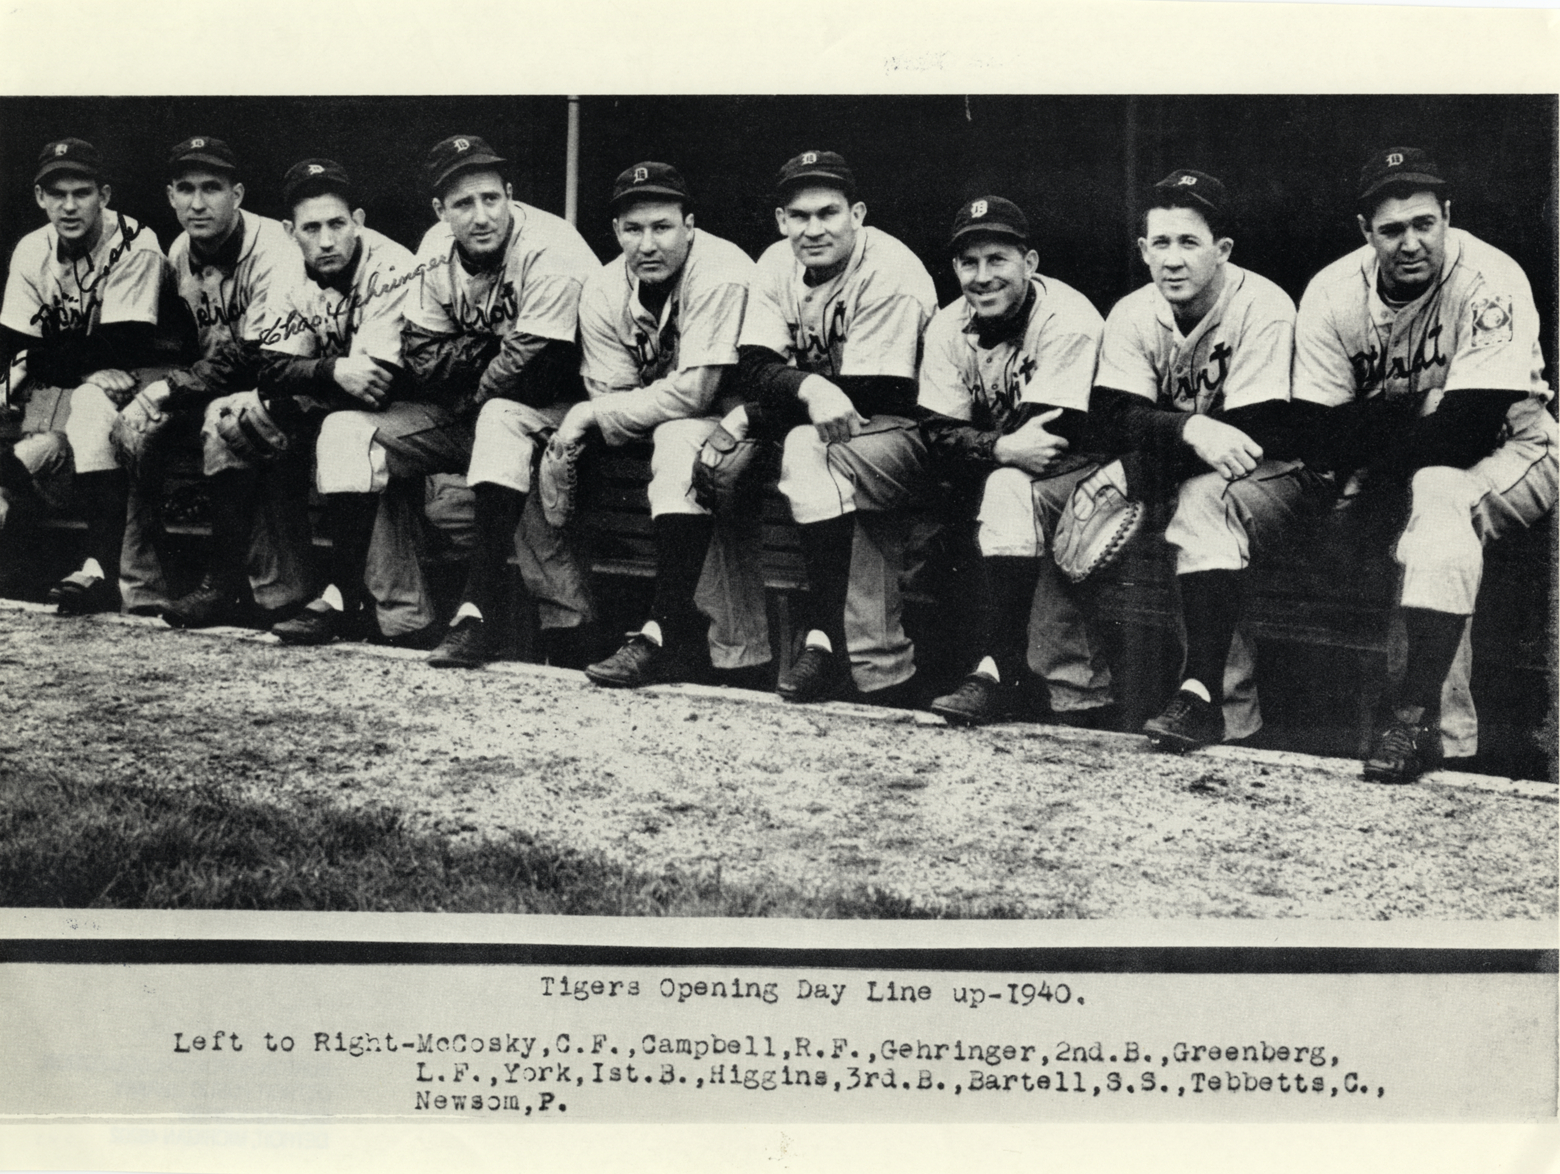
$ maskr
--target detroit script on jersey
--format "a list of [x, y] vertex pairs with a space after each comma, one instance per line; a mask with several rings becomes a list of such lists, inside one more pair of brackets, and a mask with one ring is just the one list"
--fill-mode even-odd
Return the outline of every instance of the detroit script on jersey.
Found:
[[476, 267], [465, 264], [449, 226], [442, 222], [427, 230], [417, 254], [418, 293], [406, 303], [406, 319], [422, 329], [439, 334], [479, 335], [503, 339], [516, 332], [569, 343], [576, 340], [580, 287], [601, 265], [577, 231], [562, 218], [517, 201], [510, 204], [513, 221], [510, 234], [493, 264]]
[[918, 400], [920, 406], [945, 416], [969, 422], [984, 431], [1009, 431], [1021, 404], [1030, 403], [1087, 411], [1103, 326], [1102, 317], [1085, 296], [1058, 280], [1037, 275], [1033, 280], [1035, 296], [1021, 331], [989, 347], [979, 347], [973, 313], [963, 296], [940, 311], [927, 329]]
[[757, 267], [738, 246], [701, 229], [695, 232], [686, 258], [658, 318], [651, 315], [638, 300], [638, 289], [621, 255], [605, 264], [587, 281], [579, 303], [583, 375], [601, 386], [620, 389], [646, 386], [690, 367], [734, 365], [746, 307], [749, 285]]
[[1445, 261], [1437, 281], [1416, 300], [1398, 308], [1383, 301], [1378, 290], [1378, 267], [1374, 251], [1368, 244], [1324, 268], [1308, 285], [1300, 306], [1296, 340], [1295, 397], [1333, 407], [1372, 395], [1425, 396], [1421, 412], [1432, 413], [1447, 390], [1478, 389], [1523, 391], [1540, 398], [1549, 397], [1538, 336], [1538, 315], [1526, 276], [1509, 256], [1463, 230], [1448, 229]]
[[1135, 394], [1180, 411], [1216, 415], [1224, 411], [1266, 401], [1289, 399], [1296, 309], [1287, 294], [1266, 278], [1228, 263], [1224, 266], [1225, 284], [1216, 303], [1188, 334], [1182, 334], [1170, 305], [1151, 282], [1118, 301], [1106, 321], [1096, 383]]
[[279, 222], [240, 210], [239, 238], [224, 245], [223, 260], [206, 265], [194, 259], [188, 234], [180, 234], [168, 256], [181, 296], [189, 308], [198, 329], [201, 353], [209, 358], [230, 345], [243, 342], [257, 343], [276, 318], [267, 301], [305, 278], [301, 253]]
[[760, 258], [741, 339], [742, 345], [760, 345], [787, 357], [798, 369], [825, 376], [882, 375], [914, 378], [917, 372], [921, 334], [937, 308], [933, 282], [918, 258], [897, 239], [870, 226], [860, 229], [851, 257], [843, 273], [816, 287], [806, 285], [804, 268], [796, 259], [789, 241], [775, 242]]

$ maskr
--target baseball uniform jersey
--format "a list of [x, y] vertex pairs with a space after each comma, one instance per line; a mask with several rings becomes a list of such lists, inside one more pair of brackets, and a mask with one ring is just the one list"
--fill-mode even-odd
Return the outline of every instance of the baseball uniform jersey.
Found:
[[760, 256], [739, 343], [765, 347], [787, 357], [800, 370], [825, 376], [879, 375], [916, 378], [922, 332], [937, 310], [935, 287], [923, 264], [903, 243], [869, 225], [858, 231], [852, 254], [843, 272], [830, 281], [814, 287], [805, 284], [806, 269], [796, 258], [788, 239], [775, 242]]
[[443, 221], [428, 230], [416, 256], [421, 278], [417, 295], [406, 300], [406, 318], [411, 324], [437, 334], [480, 334], [501, 339], [518, 332], [540, 338], [573, 343], [577, 334], [579, 293], [584, 283], [601, 265], [578, 232], [562, 218], [514, 200], [510, 205], [513, 224], [498, 264], [471, 270], [464, 264], [451, 229]]
[[1225, 284], [1216, 303], [1187, 336], [1182, 334], [1169, 303], [1151, 282], [1118, 301], [1106, 319], [1095, 384], [1139, 395], [1165, 408], [1212, 415], [1266, 401], [1289, 400], [1295, 317], [1294, 303], [1276, 284], [1258, 275], [1228, 263], [1224, 264]]
[[276, 311], [270, 300], [305, 279], [301, 252], [278, 221], [239, 210], [240, 225], [212, 261], [204, 262], [194, 256], [188, 234], [181, 234], [168, 253], [179, 293], [195, 317], [201, 354], [208, 359], [231, 344], [258, 343], [266, 329], [276, 320]]
[[926, 331], [919, 387], [919, 405], [944, 416], [968, 422], [981, 430], [1008, 432], [1023, 403], [1087, 411], [1104, 321], [1087, 298], [1061, 281], [1038, 275], [1031, 280], [1036, 294], [1022, 335], [983, 349], [977, 344], [977, 318], [964, 296], [938, 312]]
[[372, 229], [359, 229], [360, 250], [347, 289], [321, 284], [307, 276], [271, 296], [271, 322], [263, 327], [258, 338], [265, 349], [305, 358], [327, 358], [363, 354], [395, 367], [401, 364], [401, 329], [404, 305], [417, 277], [414, 257], [405, 247]]
[[[695, 230], [688, 254], [659, 315], [652, 315], [640, 304], [637, 282], [621, 254], [597, 270], [587, 281], [581, 296], [579, 313], [583, 376], [616, 392], [644, 388], [694, 367], [735, 366], [754, 263], [737, 245], [702, 230]], [[596, 421], [607, 443], [617, 444], [645, 433], [666, 420], [702, 413], [706, 408], [690, 403], [678, 404], [669, 392], [649, 401], [643, 396], [616, 394], [596, 399]]]
[[1330, 407], [1373, 396], [1425, 395], [1422, 414], [1433, 412], [1447, 390], [1476, 389], [1524, 391], [1541, 398], [1549, 397], [1539, 342], [1539, 318], [1527, 277], [1509, 256], [1463, 230], [1448, 229], [1443, 270], [1434, 285], [1409, 304], [1394, 308], [1378, 293], [1378, 262], [1375, 250], [1367, 244], [1326, 267], [1311, 280], [1303, 296], [1297, 321], [1294, 397]]
[[123, 213], [104, 210], [102, 237], [88, 255], [76, 259], [62, 255], [57, 231], [50, 224], [25, 235], [13, 251], [0, 314], [0, 325], [35, 338], [74, 333], [90, 334], [100, 326], [123, 322], [158, 323], [158, 297], [165, 268], [163, 253], [154, 234]]

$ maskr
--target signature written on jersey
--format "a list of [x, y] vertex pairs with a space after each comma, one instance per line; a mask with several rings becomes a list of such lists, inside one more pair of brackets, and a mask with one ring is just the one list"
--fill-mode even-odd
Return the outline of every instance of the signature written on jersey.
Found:
[[[375, 300], [404, 291], [409, 282], [422, 276], [426, 266], [420, 265], [406, 273], [381, 281], [381, 272], [376, 270], [369, 273], [361, 291], [355, 288], [333, 305], [326, 303], [321, 313], [305, 314], [295, 309], [262, 330], [258, 340], [262, 346], [274, 346], [296, 336], [312, 332], [329, 352], [346, 353], [355, 332], [365, 318], [368, 305]], [[395, 274], [392, 266], [386, 274]]]
[[131, 244], [142, 232], [141, 226], [128, 221], [120, 214], [118, 222], [120, 242], [110, 249], [99, 267], [90, 256], [72, 261], [72, 274], [80, 297], [58, 291], [32, 315], [30, 324], [39, 326], [44, 336], [83, 330], [90, 331], [100, 315], [103, 301], [100, 289], [118, 261], [130, 251]]

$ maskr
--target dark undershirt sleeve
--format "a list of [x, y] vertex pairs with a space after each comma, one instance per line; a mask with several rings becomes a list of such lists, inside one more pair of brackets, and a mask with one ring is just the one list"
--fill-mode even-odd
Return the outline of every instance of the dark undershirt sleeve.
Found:
[[1414, 419], [1402, 440], [1382, 457], [1379, 464], [1386, 471], [1404, 474], [1429, 466], [1445, 466], [1467, 469], [1491, 453], [1498, 445], [1507, 412], [1512, 405], [1525, 397], [1525, 392], [1505, 390], [1463, 389], [1447, 393], [1431, 415]]
[[123, 322], [102, 326], [89, 334], [66, 334], [53, 337], [33, 338], [7, 329], [7, 350], [11, 356], [24, 349], [28, 352], [27, 365], [29, 377], [47, 386], [70, 387], [78, 386], [87, 375], [106, 369], [130, 370], [151, 364], [153, 355], [156, 329], [151, 323]]
[[171, 410], [188, 409], [200, 406], [220, 396], [253, 389], [257, 386], [262, 360], [262, 349], [258, 343], [229, 341], [211, 355], [197, 361], [186, 370], [171, 372], [165, 380], [172, 391], [165, 407]]
[[1097, 385], [1091, 392], [1089, 404], [1089, 448], [1108, 453], [1119, 453], [1142, 450], [1168, 454], [1177, 450], [1183, 442], [1181, 437], [1190, 414], [1174, 410], [1161, 408], [1139, 395]]
[[[924, 409], [916, 409], [923, 435], [929, 447], [940, 460], [956, 463], [982, 465], [992, 469], [998, 467], [993, 448], [1001, 436], [1015, 432], [1036, 417], [1055, 409], [1043, 404], [1023, 404], [1005, 430], [983, 430], [970, 423]], [[1088, 419], [1087, 414], [1075, 409], [1062, 409], [1062, 414], [1045, 425], [1046, 431], [1066, 439], [1070, 450], [1077, 450], [1084, 442]]]
[[1290, 401], [1270, 400], [1223, 412], [1217, 419], [1243, 432], [1261, 447], [1266, 459], [1283, 460], [1295, 459], [1298, 454]]
[[263, 351], [259, 376], [259, 390], [263, 398], [268, 399], [280, 395], [310, 395], [333, 402], [338, 395], [350, 397], [335, 383], [334, 374], [335, 358], [305, 358], [273, 351]]
[[796, 395], [807, 374], [788, 365], [782, 355], [763, 346], [748, 345], [739, 347], [738, 388], [747, 411], [750, 433], [756, 436], [779, 437], [788, 428], [806, 420]]

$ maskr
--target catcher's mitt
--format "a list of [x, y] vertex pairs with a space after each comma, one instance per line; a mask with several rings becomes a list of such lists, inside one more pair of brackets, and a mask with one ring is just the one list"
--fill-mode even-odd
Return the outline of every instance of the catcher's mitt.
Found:
[[703, 444], [693, 468], [692, 481], [695, 500], [702, 507], [719, 516], [755, 513], [763, 486], [777, 474], [779, 447], [774, 441], [754, 439], [738, 439], [723, 427], [717, 426]]
[[1114, 563], [1143, 527], [1146, 511], [1143, 502], [1126, 497], [1113, 482], [1096, 473], [1079, 483], [1062, 512], [1053, 541], [1053, 557], [1059, 569], [1072, 583], [1079, 583]]
[[155, 455], [156, 438], [169, 426], [171, 416], [156, 406], [143, 394], [139, 394], [115, 416], [110, 431], [110, 441], [119, 462], [134, 479], [139, 479], [146, 473]]
[[578, 461], [584, 450], [583, 443], [562, 444], [555, 436], [545, 449], [540, 460], [537, 477], [537, 487], [544, 516], [548, 523], [555, 528], [564, 528], [572, 519], [578, 506], [579, 486]]
[[215, 430], [231, 452], [245, 460], [252, 461], [273, 460], [287, 453], [292, 445], [288, 434], [273, 418], [261, 401], [256, 396], [252, 402], [242, 402], [221, 407], [214, 422]]

